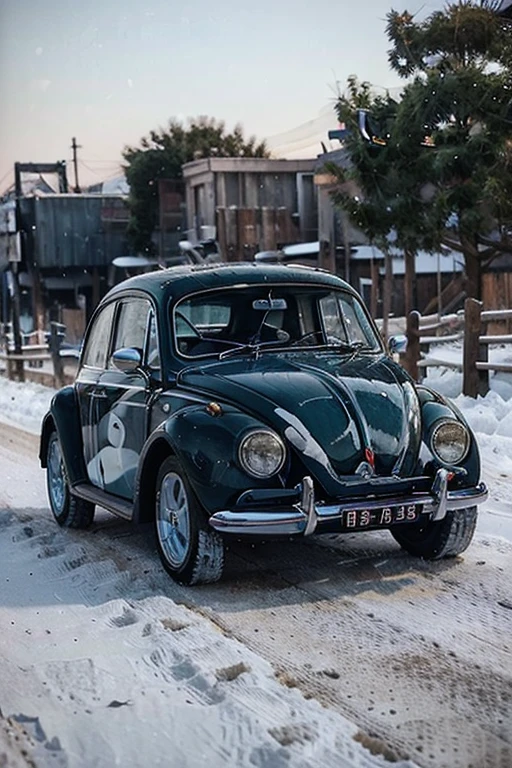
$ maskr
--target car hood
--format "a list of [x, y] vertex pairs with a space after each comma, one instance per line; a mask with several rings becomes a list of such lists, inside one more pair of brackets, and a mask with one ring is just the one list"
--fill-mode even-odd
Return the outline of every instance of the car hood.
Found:
[[221, 400], [228, 400], [261, 419], [283, 436], [294, 447], [309, 471], [317, 473], [319, 465], [332, 476], [372, 473], [372, 463], [378, 475], [409, 475], [416, 464], [421, 431], [419, 403], [415, 390], [406, 373], [385, 355], [360, 353], [344, 356], [318, 352], [263, 355], [257, 359], [238, 358], [183, 370], [179, 378], [180, 384], [201, 390]]

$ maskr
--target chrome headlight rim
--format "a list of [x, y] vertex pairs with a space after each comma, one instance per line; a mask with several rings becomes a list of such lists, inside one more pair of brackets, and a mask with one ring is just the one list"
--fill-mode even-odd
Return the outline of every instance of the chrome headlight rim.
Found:
[[[268, 479], [278, 474], [282, 469], [286, 461], [286, 446], [284, 442], [278, 434], [272, 430], [267, 428], [254, 428], [244, 433], [239, 442], [237, 453], [238, 463], [245, 473], [257, 479]], [[275, 468], [270, 472], [257, 472], [247, 462], [244, 456], [244, 450], [247, 449], [247, 443], [256, 436], [263, 435], [273, 440], [280, 450], [281, 456]]]
[[[470, 450], [471, 444], [471, 434], [467, 426], [463, 423], [455, 418], [443, 418], [436, 422], [431, 431], [430, 436], [430, 450], [437, 461], [446, 466], [456, 466], [466, 459]], [[440, 431], [446, 428], [452, 428], [460, 429], [464, 439], [464, 444], [461, 450], [460, 455], [453, 459], [447, 459], [441, 455], [436, 447], [436, 438], [438, 441]]]

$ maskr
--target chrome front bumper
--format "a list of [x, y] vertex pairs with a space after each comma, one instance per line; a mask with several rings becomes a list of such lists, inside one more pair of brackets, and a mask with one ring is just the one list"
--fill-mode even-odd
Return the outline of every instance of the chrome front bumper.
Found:
[[439, 468], [429, 493], [415, 493], [405, 496], [384, 496], [380, 498], [354, 499], [344, 499], [332, 504], [315, 503], [313, 480], [306, 476], [296, 490], [300, 497], [299, 501], [284, 508], [280, 506], [250, 509], [239, 509], [225, 510], [214, 513], [209, 520], [210, 525], [220, 533], [261, 536], [275, 536], [308, 535], [325, 530], [333, 530], [338, 522], [343, 520], [345, 513], [356, 510], [381, 510], [385, 507], [416, 505], [422, 505], [422, 515], [428, 515], [432, 521], [442, 520], [448, 511], [474, 506], [483, 503], [489, 494], [484, 482], [474, 487], [448, 491], [448, 484], [451, 474], [448, 470]]

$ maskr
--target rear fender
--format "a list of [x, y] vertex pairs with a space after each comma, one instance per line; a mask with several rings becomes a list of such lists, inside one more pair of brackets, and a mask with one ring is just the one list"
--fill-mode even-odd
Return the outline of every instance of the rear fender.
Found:
[[64, 464], [68, 480], [71, 486], [88, 481], [87, 473], [83, 455], [82, 433], [78, 405], [73, 386], [67, 386], [57, 392], [51, 403], [50, 410], [44, 418], [42, 427], [39, 457], [42, 468], [47, 468], [48, 442], [53, 431], [57, 432], [61, 446]]

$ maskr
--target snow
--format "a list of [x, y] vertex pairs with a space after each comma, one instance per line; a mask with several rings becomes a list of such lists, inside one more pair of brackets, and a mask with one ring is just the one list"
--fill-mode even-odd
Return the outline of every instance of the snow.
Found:
[[[464, 269], [460, 253], [450, 250], [440, 253], [431, 253], [420, 250], [415, 254], [415, 274], [435, 274], [439, 271], [443, 273], [451, 273], [460, 272]], [[367, 260], [376, 259], [380, 261], [384, 260], [385, 256], [384, 252], [374, 246], [368, 245], [362, 245], [356, 247], [351, 254], [351, 260]], [[392, 267], [393, 275], [404, 275], [405, 271], [405, 261], [402, 253], [397, 254], [393, 250]], [[383, 274], [383, 267], [380, 272]]]
[[[430, 345], [429, 351], [425, 356], [426, 361], [431, 360], [435, 361], [435, 365], [428, 367], [428, 375], [425, 382], [434, 389], [446, 396], [452, 398], [459, 396], [462, 390], [462, 374], [463, 342], [462, 340], [448, 343]], [[502, 372], [491, 372], [489, 379], [490, 389], [501, 396], [504, 400], [508, 401], [512, 399], [512, 377], [510, 373]], [[489, 362], [501, 364], [512, 364], [512, 353], [510, 344], [506, 345], [492, 344], [488, 350]], [[451, 369], [451, 365], [458, 365], [458, 373]], [[446, 368], [439, 364], [446, 361]]]
[[320, 245], [319, 241], [300, 243], [286, 246], [282, 248], [283, 253], [287, 256], [304, 256], [318, 254], [320, 249]]
[[[338, 768], [383, 768], [385, 760], [365, 747], [362, 731], [345, 717], [302, 695], [298, 688], [281, 683], [272, 665], [244, 644], [222, 632], [210, 619], [164, 595], [169, 578], [155, 566], [156, 576], [112, 554], [110, 545], [99, 559], [92, 559], [78, 532], [59, 530], [39, 508], [45, 506], [44, 473], [36, 464], [37, 433], [54, 391], [32, 383], [20, 384], [0, 377], [0, 528], [0, 627], [0, 766], [106, 768], [115, 765], [145, 766], [174, 765], [184, 768], [275, 767], [299, 768], [324, 764]], [[415, 768], [412, 761], [400, 760], [396, 768]], [[9, 447], [18, 442], [16, 453]]]
[[34, 383], [28, 382], [21, 385], [0, 375], [0, 420], [6, 423], [17, 426], [34, 434], [39, 433], [43, 417], [48, 410], [55, 391], [47, 387]]
[[[347, 768], [385, 768], [386, 759], [367, 750], [355, 724], [337, 712], [303, 696], [299, 689], [282, 683], [271, 664], [245, 639], [244, 616], [252, 613], [250, 603], [242, 611], [235, 609], [236, 596], [212, 588], [213, 605], [227, 599], [233, 625], [244, 642], [229, 636], [190, 600], [183, 605], [170, 597], [165, 574], [131, 567], [136, 556], [122, 522], [113, 528], [123, 547], [102, 543], [100, 528], [110, 525], [101, 517], [93, 542], [104, 554], [90, 558], [90, 544], [77, 532], [61, 530], [47, 521], [43, 471], [39, 471], [34, 459], [40, 426], [55, 391], [32, 383], [18, 384], [0, 376], [0, 469], [3, 481], [0, 491], [0, 582], [3, 586], [0, 601], [0, 765], [24, 766], [22, 747], [35, 766], [132, 766], [161, 765], [271, 768], [304, 768], [319, 765]], [[502, 573], [510, 561], [512, 510], [512, 383], [506, 375], [492, 377], [492, 389], [486, 397], [473, 400], [460, 394], [460, 375], [448, 369], [431, 369], [425, 383], [451, 397], [476, 432], [491, 498], [481, 510], [478, 531], [479, 563]], [[419, 592], [410, 586], [412, 600], [399, 602], [386, 592], [385, 602], [375, 590], [361, 595], [362, 604], [383, 622], [391, 610], [396, 624], [407, 610], [411, 628], [417, 620]], [[26, 431], [27, 455], [11, 452], [13, 424]], [[265, 615], [277, 637], [294, 620], [300, 606], [291, 599], [287, 624]], [[315, 590], [337, 599], [339, 590], [326, 578], [312, 581]], [[450, 596], [433, 585], [432, 599], [446, 601], [445, 625], [453, 613]], [[320, 648], [306, 643], [303, 656], [323, 669]], [[453, 616], [453, 637], [465, 631], [473, 644], [478, 624], [461, 627]], [[334, 615], [343, 617], [344, 632], [350, 620], [343, 597]], [[278, 605], [267, 602], [289, 594], [284, 590], [262, 599], [265, 611]], [[378, 564], [381, 574], [395, 562], [388, 554]], [[474, 563], [466, 565], [466, 578], [476, 578]], [[307, 627], [298, 616], [297, 643]], [[397, 768], [414, 767], [412, 760], [397, 761]], [[431, 629], [434, 645], [440, 640], [433, 622]], [[317, 603], [306, 602], [304, 610], [314, 612]], [[463, 657], [466, 639], [456, 648]], [[481, 640], [486, 653], [492, 661], [492, 653]], [[398, 578], [390, 571], [390, 585]], [[328, 686], [333, 683], [325, 666]], [[320, 616], [326, 616], [326, 598]], [[315, 613], [310, 626], [320, 621]], [[279, 647], [287, 647], [285, 634]], [[264, 629], [259, 634], [262, 650]], [[473, 600], [474, 586], [467, 590]]]

